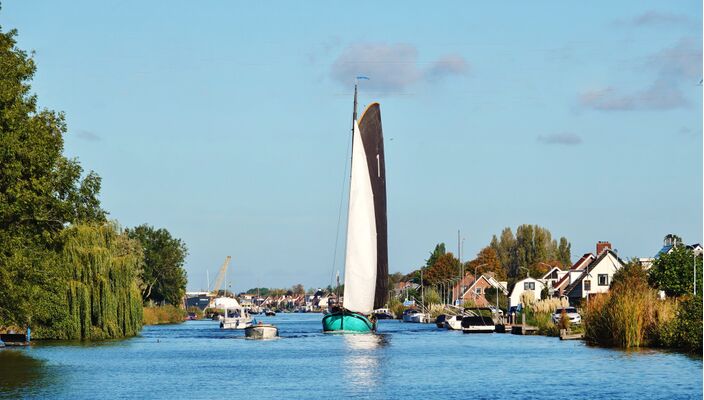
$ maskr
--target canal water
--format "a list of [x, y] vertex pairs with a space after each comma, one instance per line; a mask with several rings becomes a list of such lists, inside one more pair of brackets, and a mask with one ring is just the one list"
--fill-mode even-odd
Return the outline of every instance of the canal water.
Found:
[[131, 339], [96, 343], [37, 343], [27, 349], [0, 349], [0, 398], [56, 398], [77, 399], [110, 398], [230, 399], [243, 398], [270, 399], [404, 399], [408, 398], [507, 399], [702, 399], [702, 360], [677, 353], [650, 350], [629, 352], [587, 346], [580, 341], [561, 341], [555, 338], [501, 334], [465, 334], [437, 329], [434, 325], [407, 324], [396, 321], [380, 321], [378, 335], [333, 335], [321, 333], [321, 314], [281, 314], [262, 320], [279, 326], [281, 338], [270, 341], [245, 340], [242, 331], [224, 331], [213, 321], [193, 321], [175, 325], [145, 327], [140, 336]]

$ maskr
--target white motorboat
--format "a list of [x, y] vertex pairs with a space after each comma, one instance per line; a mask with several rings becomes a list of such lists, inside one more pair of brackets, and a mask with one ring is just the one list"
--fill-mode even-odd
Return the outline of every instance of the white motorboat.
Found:
[[428, 315], [419, 311], [415, 309], [409, 309], [403, 312], [403, 322], [418, 323], [424, 323], [429, 321], [430, 319]]
[[273, 339], [278, 337], [278, 328], [271, 324], [265, 324], [260, 322], [259, 324], [251, 325], [245, 328], [245, 337], [252, 339]]
[[450, 330], [462, 330], [462, 322], [464, 315], [447, 315], [445, 321], [445, 327]]
[[219, 324], [222, 329], [244, 329], [252, 325], [252, 319], [246, 309], [240, 307], [238, 308], [230, 309], [226, 308], [224, 317]]

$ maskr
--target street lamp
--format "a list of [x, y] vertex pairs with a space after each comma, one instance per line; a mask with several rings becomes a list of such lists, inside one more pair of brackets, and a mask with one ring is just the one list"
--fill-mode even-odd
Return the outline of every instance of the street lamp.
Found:
[[[476, 286], [477, 282], [477, 269], [483, 266], [489, 265], [487, 263], [483, 263], [483, 264], [474, 267], [474, 283]], [[474, 298], [476, 301], [476, 289], [475, 287], [474, 294]]]

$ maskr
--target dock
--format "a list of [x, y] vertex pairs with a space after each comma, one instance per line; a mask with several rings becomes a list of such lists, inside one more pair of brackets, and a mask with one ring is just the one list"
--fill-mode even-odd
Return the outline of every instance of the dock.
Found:
[[565, 329], [561, 329], [560, 332], [560, 340], [578, 340], [583, 339], [584, 335], [583, 333], [571, 333], [567, 330]]
[[511, 328], [511, 333], [517, 335], [536, 335], [538, 331], [538, 328], [533, 326], [527, 325], [513, 325]]

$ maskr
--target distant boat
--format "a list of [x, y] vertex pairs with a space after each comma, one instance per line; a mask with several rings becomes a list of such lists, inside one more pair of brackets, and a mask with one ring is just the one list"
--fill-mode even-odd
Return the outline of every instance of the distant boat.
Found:
[[260, 322], [258, 324], [252, 325], [245, 328], [245, 337], [252, 339], [272, 339], [278, 337], [278, 328], [271, 324], [264, 324]]
[[343, 304], [324, 316], [322, 323], [324, 332], [351, 332], [360, 333], [376, 331], [376, 319], [373, 315], [373, 310], [384, 306], [388, 292], [387, 216], [386, 209], [385, 162], [380, 107], [378, 103], [370, 104], [357, 122], [357, 85], [355, 85], [352, 125], [352, 154], [346, 246]]
[[462, 330], [462, 321], [464, 317], [464, 315], [451, 315], [446, 317], [445, 323], [445, 327], [450, 330]]
[[380, 308], [373, 311], [373, 314], [377, 320], [388, 319], [394, 319], [395, 315], [387, 308]]
[[428, 322], [431, 318], [426, 314], [420, 311], [415, 309], [408, 309], [404, 311], [402, 318], [403, 322], [416, 323], [421, 323]]
[[264, 312], [265, 316], [276, 316], [276, 312], [270, 309], [265, 309]]
[[222, 305], [218, 307], [224, 309], [224, 315], [220, 320], [220, 327], [223, 329], [244, 329], [252, 324], [252, 319], [248, 311], [239, 304], [236, 299], [230, 298], [217, 298], [215, 301], [216, 305]]

